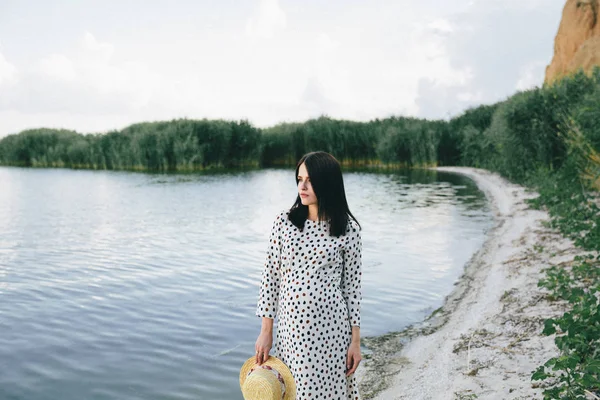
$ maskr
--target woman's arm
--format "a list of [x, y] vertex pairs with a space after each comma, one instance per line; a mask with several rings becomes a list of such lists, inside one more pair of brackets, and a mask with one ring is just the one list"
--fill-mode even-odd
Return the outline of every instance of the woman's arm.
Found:
[[344, 248], [343, 269], [341, 284], [342, 293], [347, 305], [352, 334], [351, 342], [348, 348], [346, 364], [347, 368], [345, 376], [349, 376], [355, 372], [359, 365], [362, 359], [360, 347], [360, 305], [362, 298], [361, 288], [362, 274], [362, 241], [359, 226], [355, 223], [350, 222], [351, 226], [350, 231], [346, 233], [347, 236]]
[[352, 326], [352, 343], [359, 344], [360, 346], [360, 327], [358, 326]]
[[348, 348], [346, 362], [346, 376], [349, 376], [355, 372], [359, 365], [362, 359], [360, 347], [360, 328], [357, 326], [352, 326], [352, 338], [351, 343]]
[[256, 360], [259, 365], [268, 359], [270, 350], [272, 348], [274, 319], [276, 316], [278, 307], [281, 276], [281, 235], [283, 226], [282, 213], [276, 217], [271, 230], [267, 255], [264, 265], [261, 281], [258, 302], [256, 310], [256, 315], [262, 318], [261, 327], [261, 331], [258, 337], [255, 345], [256, 355]]
[[256, 355], [256, 362], [260, 365], [268, 359], [270, 350], [272, 348], [273, 334], [273, 324], [274, 320], [267, 317], [263, 317], [261, 331], [258, 337], [255, 345]]
[[263, 317], [262, 319], [262, 323], [261, 332], [264, 332], [272, 334], [273, 332], [274, 319], [266, 317]]
[[346, 234], [344, 248], [342, 277], [340, 286], [342, 293], [347, 305], [350, 324], [353, 328], [360, 326], [360, 306], [362, 298], [361, 286], [362, 278], [362, 240], [359, 226], [354, 222], [350, 221], [351, 226], [349, 230]]
[[263, 269], [259, 294], [259, 298], [256, 310], [256, 316], [274, 319], [276, 315], [279, 301], [279, 293], [281, 277], [281, 247], [282, 249], [281, 235], [283, 227], [282, 215], [281, 214], [276, 217], [271, 230], [269, 241], [269, 245], [266, 258]]

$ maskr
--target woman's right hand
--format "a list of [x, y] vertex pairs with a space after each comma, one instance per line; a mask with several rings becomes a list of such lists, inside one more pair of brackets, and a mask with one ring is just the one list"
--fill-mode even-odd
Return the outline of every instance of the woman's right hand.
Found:
[[255, 345], [256, 355], [256, 361], [259, 366], [269, 358], [269, 353], [272, 346], [272, 332], [261, 332], [257, 340]]

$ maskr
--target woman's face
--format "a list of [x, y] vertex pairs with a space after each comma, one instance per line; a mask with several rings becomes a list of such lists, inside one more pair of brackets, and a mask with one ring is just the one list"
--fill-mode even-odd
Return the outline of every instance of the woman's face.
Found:
[[300, 196], [302, 204], [306, 206], [314, 204], [318, 204], [317, 199], [312, 187], [309, 176], [304, 163], [302, 163], [299, 168], [298, 173], [298, 192]]

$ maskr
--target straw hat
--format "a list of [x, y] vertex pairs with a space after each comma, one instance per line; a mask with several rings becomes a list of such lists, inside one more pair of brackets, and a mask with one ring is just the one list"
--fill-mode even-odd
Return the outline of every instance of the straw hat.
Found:
[[256, 357], [252, 356], [243, 365], [240, 372], [240, 386], [245, 400], [295, 400], [296, 396], [296, 387], [294, 379], [290, 370], [281, 360], [271, 355], [261, 366], [256, 363]]

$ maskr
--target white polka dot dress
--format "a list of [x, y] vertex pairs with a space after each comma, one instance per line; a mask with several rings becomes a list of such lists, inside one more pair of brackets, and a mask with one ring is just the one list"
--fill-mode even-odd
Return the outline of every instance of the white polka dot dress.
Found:
[[306, 220], [302, 233], [287, 217], [290, 211], [283, 211], [277, 215], [271, 231], [268, 252], [263, 271], [256, 314], [260, 317], [277, 318], [277, 330], [275, 348], [275, 355], [288, 365], [295, 379], [297, 387], [297, 400], [314, 399], [355, 400], [360, 398], [354, 374], [346, 378], [346, 367], [347, 351], [351, 341], [351, 326], [360, 326], [360, 313], [362, 266], [361, 256], [362, 242], [358, 224], [350, 219], [345, 235], [336, 238], [329, 235], [329, 223]]

